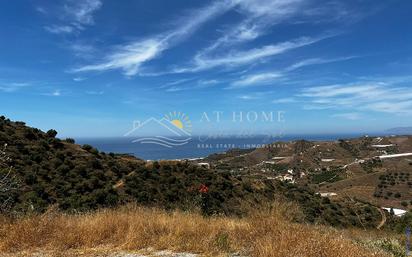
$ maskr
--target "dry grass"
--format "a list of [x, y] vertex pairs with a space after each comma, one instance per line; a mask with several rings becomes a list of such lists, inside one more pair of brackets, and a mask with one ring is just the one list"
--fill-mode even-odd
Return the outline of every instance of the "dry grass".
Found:
[[74, 215], [67, 215], [52, 211], [43, 215], [21, 218], [16, 220], [0, 219], [0, 252], [9, 253], [13, 256], [26, 256], [26, 252], [43, 251], [58, 251], [62, 257], [64, 252], [79, 251], [86, 252], [91, 249], [139, 250], [151, 247], [159, 250], [164, 249], [181, 252], [201, 253], [206, 256], [225, 256], [231, 252], [240, 252], [249, 256], [264, 257], [293, 257], [335, 257], [388, 256], [381, 253], [374, 252], [356, 245], [342, 233], [323, 227], [291, 223], [290, 219], [298, 211], [293, 205], [275, 204], [271, 210], [260, 211], [246, 218], [239, 219], [226, 217], [216, 217], [206, 218], [194, 213], [173, 212], [169, 213], [160, 210], [129, 206], [113, 210], [103, 210], [93, 213]]

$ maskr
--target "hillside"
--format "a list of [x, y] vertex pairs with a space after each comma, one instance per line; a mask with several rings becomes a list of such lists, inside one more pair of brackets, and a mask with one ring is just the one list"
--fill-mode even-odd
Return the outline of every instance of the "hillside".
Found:
[[[209, 213], [218, 212], [236, 213], [241, 199], [252, 198], [257, 201], [247, 190], [243, 190], [247, 182], [230, 176], [226, 173], [217, 173], [186, 162], [146, 162], [132, 157], [100, 152], [92, 147], [87, 145], [82, 146], [74, 144], [72, 139], [63, 140], [56, 138], [57, 132], [52, 130], [45, 133], [37, 129], [28, 127], [22, 122], [12, 122], [2, 117], [0, 121], [0, 145], [7, 145], [5, 151], [10, 159], [7, 164], [13, 167], [18, 187], [3, 198], [8, 198], [9, 208], [15, 211], [44, 211], [51, 205], [57, 205], [61, 210], [76, 211], [82, 211], [104, 207], [108, 207], [132, 201], [145, 205], [158, 206], [165, 208], [183, 208], [190, 205], [202, 204], [204, 211]], [[208, 194], [204, 198], [198, 190], [203, 184], [208, 188]]]
[[[276, 199], [297, 202], [303, 210], [304, 216], [302, 221], [339, 226], [375, 227], [381, 219], [379, 211], [371, 205], [347, 199], [336, 201], [321, 197], [307, 186], [288, 183], [262, 177], [240, 176], [227, 170], [205, 168], [188, 161], [147, 162], [130, 156], [103, 153], [87, 145], [76, 145], [72, 139], [62, 140], [56, 137], [57, 131], [51, 130], [45, 133], [37, 129], [28, 127], [22, 122], [13, 122], [1, 116], [0, 121], [0, 145], [8, 144], [4, 151], [10, 157], [6, 164], [13, 167], [13, 173], [16, 184], [15, 189], [2, 193], [1, 198], [7, 205], [3, 212], [10, 213], [43, 212], [51, 206], [56, 206], [61, 210], [68, 212], [86, 211], [106, 207], [111, 207], [131, 202], [147, 206], [159, 207], [164, 209], [199, 210], [206, 215], [221, 214], [241, 216], [247, 214], [249, 210], [262, 207]], [[253, 158], [258, 160], [260, 155]], [[253, 151], [247, 155], [257, 152]]]
[[[379, 182], [388, 192], [394, 188], [408, 188], [406, 173], [385, 173], [386, 161], [359, 166], [361, 171], [350, 179], [344, 178], [326, 183], [313, 181], [314, 174], [331, 171], [321, 166], [323, 157], [336, 158], [338, 154], [348, 160], [353, 157], [353, 153], [372, 156], [368, 151], [356, 144], [338, 148], [342, 142], [326, 142], [322, 143], [302, 141], [287, 143], [281, 148], [268, 148], [230, 151], [210, 156], [206, 160], [211, 163], [211, 168], [187, 160], [152, 162], [125, 155], [101, 152], [89, 145], [78, 146], [73, 139], [58, 139], [56, 131], [50, 130], [46, 132], [0, 117], [0, 144], [4, 146], [0, 154], [0, 199], [1, 203], [0, 224], [0, 246], [1, 256], [138, 256], [314, 256], [403, 256], [402, 240], [399, 235], [412, 220], [410, 214], [400, 219], [384, 214], [376, 204], [350, 196], [351, 192], [346, 193], [344, 197], [326, 197], [318, 194], [317, 190], [326, 188], [341, 193], [348, 188], [347, 182], [354, 188], [359, 184], [364, 187], [366, 181], [372, 186]], [[306, 176], [296, 177], [296, 181], [281, 181], [272, 174], [294, 173], [297, 167], [311, 169]], [[393, 150], [397, 152], [407, 149], [407, 144]], [[397, 142], [410, 142], [404, 138], [396, 138]], [[326, 152], [321, 154], [313, 149], [321, 149]], [[334, 163], [345, 163], [341, 160], [333, 160]], [[378, 231], [378, 225], [387, 229]]]
[[412, 136], [400, 136], [370, 137], [366, 136], [361, 138], [343, 139], [334, 142], [328, 141], [312, 141], [276, 142], [263, 148], [251, 149], [235, 156], [231, 150], [230, 154], [224, 153], [205, 158], [202, 162], [209, 162], [211, 166], [219, 170], [228, 170], [235, 174], [243, 176], [253, 176], [291, 182], [300, 185], [304, 185], [319, 193], [332, 195], [336, 199], [357, 199], [382, 207], [402, 208], [406, 210], [412, 208]]
[[0, 220], [0, 256], [9, 257], [33, 257], [37, 256], [52, 257], [103, 257], [147, 257], [152, 256], [175, 257], [199, 257], [203, 256], [224, 257], [317, 257], [321, 256], [334, 257], [406, 257], [401, 242], [397, 237], [361, 230], [338, 230], [320, 226], [297, 224], [292, 221], [300, 215], [298, 207], [292, 204], [274, 203], [271, 208], [264, 211], [255, 211], [249, 216], [241, 219], [222, 216], [205, 217], [198, 214], [176, 211], [169, 213], [162, 210], [128, 206], [112, 210], [104, 210], [78, 215], [67, 215], [54, 211], [13, 221]]

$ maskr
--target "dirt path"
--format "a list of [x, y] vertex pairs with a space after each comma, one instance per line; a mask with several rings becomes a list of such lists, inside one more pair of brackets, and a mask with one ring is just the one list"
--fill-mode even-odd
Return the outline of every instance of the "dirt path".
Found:
[[381, 221], [377, 227], [377, 229], [381, 229], [384, 224], [385, 224], [387, 219], [386, 220], [386, 215], [384, 211], [380, 208], [377, 207], [377, 208], [379, 211], [382, 217]]

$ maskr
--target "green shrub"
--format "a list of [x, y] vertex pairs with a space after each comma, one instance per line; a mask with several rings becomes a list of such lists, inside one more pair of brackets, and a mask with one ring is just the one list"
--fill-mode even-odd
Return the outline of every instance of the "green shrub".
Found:
[[51, 129], [47, 131], [46, 134], [49, 138], [55, 138], [57, 135], [58, 134], [56, 130], [52, 129]]
[[64, 140], [68, 143], [75, 144], [75, 140], [72, 138], [67, 138]]

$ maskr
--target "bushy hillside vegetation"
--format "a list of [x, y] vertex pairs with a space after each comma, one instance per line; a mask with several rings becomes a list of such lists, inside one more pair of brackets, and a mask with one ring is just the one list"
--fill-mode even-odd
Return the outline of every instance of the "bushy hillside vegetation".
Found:
[[[337, 202], [321, 197], [305, 187], [267, 179], [256, 179], [240, 176], [233, 176], [230, 172], [207, 169], [186, 161], [148, 162], [128, 156], [103, 153], [88, 145], [80, 146], [75, 144], [73, 139], [62, 140], [56, 137], [58, 132], [51, 130], [44, 132], [27, 126], [22, 122], [13, 122], [1, 116], [0, 121], [0, 145], [7, 145], [5, 151], [9, 157], [6, 164], [13, 169], [13, 178], [18, 186], [14, 189], [0, 194], [1, 199], [8, 199], [8, 208], [2, 211], [9, 213], [44, 212], [50, 205], [56, 205], [59, 209], [70, 212], [86, 211], [103, 207], [110, 207], [130, 202], [135, 202], [141, 205], [159, 207], [165, 209], [180, 209], [185, 210], [198, 209], [207, 215], [219, 214], [234, 215], [245, 215], [249, 209], [268, 204], [275, 199], [283, 199], [298, 203], [303, 211], [302, 221], [346, 227], [348, 226], [375, 227], [381, 217], [376, 208], [365, 203], [341, 201]], [[303, 145], [303, 149], [310, 145]]]

